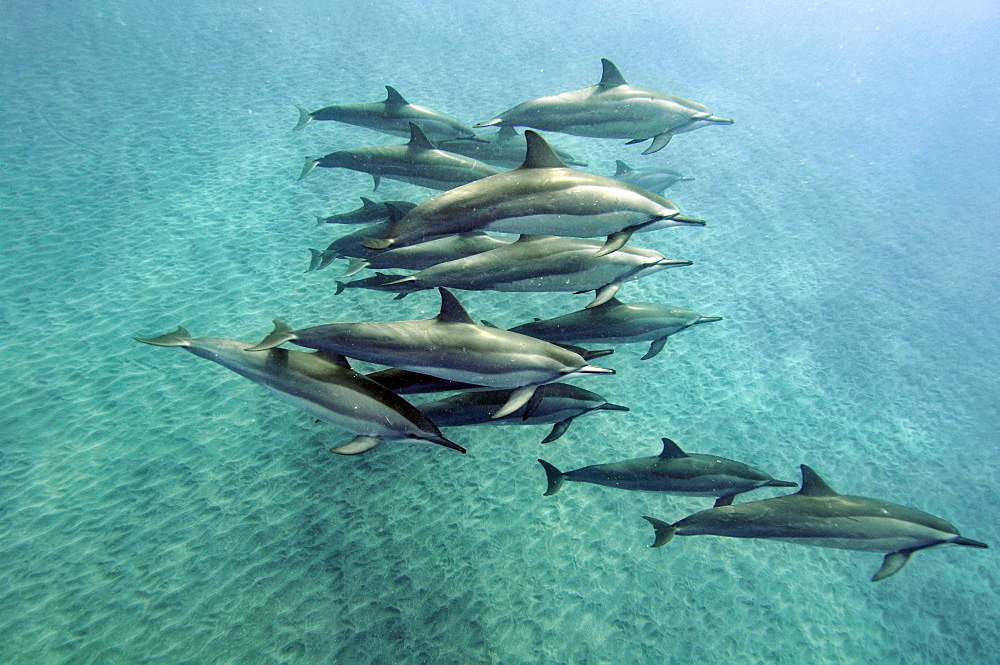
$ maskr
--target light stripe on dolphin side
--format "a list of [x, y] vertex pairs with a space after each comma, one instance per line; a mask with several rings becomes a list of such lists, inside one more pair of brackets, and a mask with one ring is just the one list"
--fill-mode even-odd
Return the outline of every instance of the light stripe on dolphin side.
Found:
[[952, 544], [980, 548], [989, 547], [984, 543], [962, 537], [953, 525], [928, 513], [882, 500], [858, 496], [840, 495], [828, 485], [809, 466], [801, 465], [802, 485], [799, 491], [790, 495], [704, 510], [672, 524], [650, 517], [643, 517], [654, 526], [655, 536], [653, 547], [660, 547], [674, 536], [713, 535], [740, 538], [759, 538], [831, 548], [888, 553], [872, 581], [882, 580], [898, 572], [906, 563], [913, 552], [941, 545]]

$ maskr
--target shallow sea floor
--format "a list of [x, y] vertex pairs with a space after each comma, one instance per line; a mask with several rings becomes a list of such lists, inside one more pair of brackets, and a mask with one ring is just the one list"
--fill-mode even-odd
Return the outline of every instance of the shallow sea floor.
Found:
[[[322, 3], [176, 3], [156, 14], [140, 3], [100, 2], [68, 10], [15, 0], [0, 13], [0, 212], [4, 226], [0, 257], [0, 363], [5, 367], [0, 427], [0, 662], [416, 663], [824, 662], [837, 663], [993, 663], [1000, 638], [997, 415], [997, 82], [997, 8], [968, 2], [954, 9], [844, 6], [840, 9], [659, 7], [652, 3], [524, 3], [515, 17], [502, 4]], [[194, 334], [259, 340], [277, 317], [292, 324], [432, 317], [439, 304], [433, 291], [403, 298], [356, 290], [333, 295], [337, 267], [306, 275], [307, 248], [327, 245], [336, 231], [314, 228], [314, 217], [354, 208], [372, 181], [357, 173], [323, 169], [296, 183], [303, 157], [352, 146], [399, 141], [360, 129], [320, 122], [293, 133], [297, 105], [380, 100], [388, 83], [416, 102], [476, 123], [524, 99], [596, 83], [601, 56], [613, 58], [631, 82], [699, 100], [737, 124], [683, 134], [652, 157], [616, 141], [550, 136], [602, 174], [613, 174], [615, 158], [695, 175], [667, 192], [686, 214], [708, 220], [708, 227], [636, 235], [633, 242], [696, 263], [625, 286], [621, 298], [685, 306], [726, 320], [681, 333], [652, 361], [639, 361], [646, 345], [625, 346], [597, 362], [619, 372], [577, 383], [633, 410], [586, 415], [559, 441], [542, 446], [547, 427], [465, 428], [446, 432], [470, 453], [389, 443], [353, 459], [328, 453], [350, 436], [318, 422], [229, 371], [180, 351], [132, 342], [182, 325]], [[792, 481], [807, 462], [838, 491], [887, 499], [939, 515], [995, 549], [942, 548], [918, 553], [897, 577], [872, 585], [881, 555], [717, 538], [678, 538], [656, 551], [644, 514], [674, 521], [712, 502], [572, 484], [547, 498], [539, 456], [564, 469], [657, 453], [664, 435], [691, 451], [734, 457]], [[472, 315], [506, 326], [583, 307], [586, 295], [458, 293]], [[377, 198], [421, 200], [434, 192], [386, 180]]]

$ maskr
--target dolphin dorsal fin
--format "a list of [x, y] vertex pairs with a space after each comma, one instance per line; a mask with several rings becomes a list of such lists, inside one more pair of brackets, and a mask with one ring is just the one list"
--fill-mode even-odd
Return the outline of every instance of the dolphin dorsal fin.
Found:
[[627, 164], [621, 160], [616, 160], [616, 171], [613, 177], [616, 177], [634, 170], [634, 169]]
[[658, 457], [669, 459], [672, 458], [684, 458], [690, 456], [682, 451], [678, 445], [675, 442], [668, 438], [662, 438], [663, 446], [663, 450]]
[[326, 361], [330, 363], [347, 369], [351, 369], [349, 362], [345, 356], [324, 350], [320, 350], [313, 353], [315, 357]]
[[434, 150], [435, 146], [430, 141], [420, 127], [414, 123], [410, 122], [409, 125], [411, 134], [411, 138], [407, 145], [412, 148], [416, 148], [430, 150]]
[[606, 89], [628, 84], [626, 80], [613, 62], [606, 58], [601, 59], [603, 69], [602, 78], [598, 85], [601, 89]]
[[525, 131], [525, 136], [527, 144], [527, 148], [525, 160], [520, 168], [526, 169], [539, 168], [565, 168], [566, 166], [562, 159], [558, 156], [541, 135], [530, 129]]
[[387, 97], [383, 103], [390, 106], [404, 106], [409, 104], [407, 100], [394, 88], [392, 86], [386, 85], [385, 87], [387, 91]]
[[393, 224], [402, 219], [406, 215], [403, 211], [395, 205], [388, 202], [383, 203], [389, 214], [388, 223]]
[[379, 205], [376, 202], [369, 198], [362, 196], [360, 198], [362, 202], [362, 208], [368, 208]]
[[801, 488], [796, 494], [819, 497], [828, 496], [839, 496], [839, 493], [829, 487], [825, 481], [812, 469], [804, 464], [800, 466], [802, 474], [802, 479]]
[[436, 318], [438, 322], [445, 323], [464, 323], [476, 325], [474, 321], [454, 294], [446, 288], [439, 287], [439, 291], [441, 296], [441, 309]]

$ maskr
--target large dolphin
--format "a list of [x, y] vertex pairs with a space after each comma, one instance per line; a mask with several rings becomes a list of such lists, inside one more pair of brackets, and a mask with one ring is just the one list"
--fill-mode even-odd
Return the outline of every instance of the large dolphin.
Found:
[[[496, 166], [507, 169], [516, 168], [523, 163], [527, 145], [525, 137], [512, 126], [504, 126], [497, 131], [478, 134], [475, 141], [463, 138], [437, 142], [437, 148], [471, 157]], [[587, 166], [587, 163], [578, 161], [570, 154], [554, 145], [549, 145], [566, 164], [573, 166]]]
[[519, 168], [464, 185], [438, 195], [422, 203], [408, 213], [384, 235], [364, 240], [366, 247], [377, 249], [412, 244], [434, 237], [472, 231], [492, 231], [525, 234], [545, 234], [576, 237], [607, 237], [607, 241], [596, 255], [608, 254], [625, 245], [634, 232], [684, 225], [705, 225], [703, 221], [680, 216], [677, 208], [669, 200], [631, 185], [567, 167], [540, 135], [528, 129], [525, 133], [528, 145], [524, 162]]
[[494, 414], [497, 419], [510, 413], [529, 401], [538, 386], [563, 379], [593, 374], [614, 374], [613, 370], [589, 365], [582, 356], [559, 346], [523, 335], [476, 324], [455, 296], [449, 290], [440, 288], [441, 308], [437, 317], [424, 320], [326, 324], [294, 331], [281, 321], [275, 321], [275, 330], [248, 351], [263, 351], [290, 341], [306, 347], [329, 351], [362, 360], [427, 374], [441, 378], [497, 388], [516, 388], [507, 403]]
[[545, 460], [538, 460], [546, 471], [547, 481], [546, 497], [556, 493], [564, 481], [584, 482], [630, 490], [654, 491], [670, 494], [717, 497], [715, 507], [730, 505], [736, 495], [762, 487], [795, 487], [795, 482], [776, 480], [766, 473], [740, 462], [717, 456], [683, 452], [677, 444], [668, 438], [662, 438], [663, 448], [661, 455], [585, 467], [564, 473]]
[[631, 184], [656, 194], [663, 195], [666, 189], [681, 181], [693, 181], [693, 177], [686, 176], [674, 170], [663, 168], [634, 168], [621, 160], [616, 160], [616, 171], [611, 177], [617, 180]]
[[695, 311], [652, 303], [624, 303], [613, 297], [601, 305], [552, 318], [526, 323], [515, 327], [510, 330], [556, 343], [584, 344], [589, 343], [624, 343], [653, 341], [642, 360], [653, 358], [662, 350], [669, 336], [695, 325], [719, 321], [723, 317], [703, 316]]
[[939, 518], [915, 509], [877, 499], [839, 494], [831, 488], [808, 466], [802, 464], [802, 487], [792, 495], [703, 510], [672, 524], [644, 516], [654, 527], [655, 539], [652, 547], [659, 547], [676, 535], [713, 535], [741, 538], [761, 538], [824, 547], [887, 553], [881, 566], [871, 580], [878, 581], [895, 574], [906, 564], [913, 552], [944, 544], [953, 544], [981, 548], [989, 547], [984, 543], [962, 537], [954, 526]]
[[394, 88], [386, 85], [387, 98], [380, 102], [329, 106], [312, 112], [300, 106], [296, 107], [301, 115], [294, 130], [301, 130], [312, 121], [336, 121], [372, 129], [383, 133], [400, 136], [409, 136], [409, 122], [418, 125], [428, 137], [434, 140], [442, 140], [462, 137], [473, 140], [476, 136], [472, 129], [454, 117], [423, 107], [411, 104]]
[[417, 204], [406, 201], [391, 201], [377, 202], [365, 197], [361, 197], [362, 207], [343, 213], [338, 213], [325, 217], [317, 216], [317, 227], [326, 224], [344, 224], [348, 225], [371, 224], [388, 221], [391, 217], [391, 212], [393, 208], [405, 214], [414, 208]]
[[436, 149], [417, 125], [410, 123], [411, 137], [409, 143], [386, 146], [371, 146], [337, 151], [319, 158], [307, 158], [299, 179], [303, 179], [317, 167], [330, 168], [344, 168], [370, 174], [374, 180], [374, 189], [378, 188], [382, 177], [393, 179], [433, 189], [448, 190], [500, 172], [497, 168], [468, 157]]
[[667, 260], [660, 252], [627, 245], [609, 254], [594, 256], [601, 245], [600, 241], [554, 236], [534, 236], [522, 235], [516, 242], [485, 252], [435, 265], [398, 280], [395, 284], [413, 284], [427, 288], [441, 286], [466, 290], [492, 290], [504, 292], [579, 292], [596, 290], [597, 294], [588, 307], [594, 307], [614, 296], [624, 282], [637, 279], [668, 268], [693, 265], [689, 260]]
[[378, 383], [352, 370], [343, 356], [323, 351], [312, 353], [282, 349], [272, 349], [264, 353], [246, 352], [247, 342], [235, 339], [206, 337], [193, 338], [183, 327], [174, 332], [151, 338], [133, 338], [138, 341], [156, 346], [179, 346], [199, 357], [214, 361], [264, 387], [282, 399], [325, 421], [357, 434], [354, 440], [332, 451], [341, 454], [355, 454], [366, 451], [384, 440], [401, 440], [433, 443], [464, 452], [463, 448], [445, 438], [434, 423], [413, 406]]
[[569, 384], [551, 383], [539, 387], [530, 403], [501, 418], [492, 418], [492, 414], [510, 398], [511, 390], [474, 391], [463, 393], [420, 405], [420, 410], [440, 427], [447, 427], [483, 424], [553, 424], [552, 430], [541, 442], [548, 443], [557, 440], [565, 433], [575, 418], [598, 410], [629, 411], [627, 407], [612, 404], [596, 393]]
[[704, 105], [672, 95], [629, 85], [617, 67], [608, 59], [602, 57], [603, 73], [601, 81], [596, 85], [574, 91], [527, 101], [517, 105], [489, 121], [473, 125], [477, 127], [499, 126], [523, 126], [545, 131], [553, 131], [580, 136], [603, 138], [628, 138], [630, 143], [637, 143], [653, 138], [652, 144], [641, 154], [654, 153], [666, 146], [673, 135], [716, 124], [732, 124], [733, 120], [716, 117]]

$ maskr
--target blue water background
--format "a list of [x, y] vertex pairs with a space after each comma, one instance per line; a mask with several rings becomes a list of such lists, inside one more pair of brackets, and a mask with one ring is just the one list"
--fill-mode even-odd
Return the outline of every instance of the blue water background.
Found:
[[[998, 536], [998, 288], [1000, 13], [996, 2], [400, 2], [5, 2], [0, 5], [0, 365], [0, 662], [465, 663], [990, 663], [1000, 643]], [[141, 346], [130, 339], [186, 326], [193, 334], [259, 339], [277, 316], [299, 326], [329, 321], [420, 318], [436, 313], [437, 296], [332, 292], [335, 269], [306, 275], [307, 247], [322, 247], [333, 237], [312, 216], [350, 209], [372, 188], [365, 175], [328, 169], [295, 183], [304, 156], [396, 139], [324, 122], [294, 133], [295, 107], [381, 99], [389, 83], [411, 100], [475, 123], [526, 99], [596, 83], [602, 57], [612, 58], [632, 83], [696, 99], [737, 124], [680, 135], [662, 152], [646, 157], [621, 141], [551, 137], [607, 175], [619, 158], [635, 166], [666, 166], [697, 177], [668, 192], [686, 214], [708, 220], [709, 226], [636, 236], [635, 243], [696, 263], [625, 287], [621, 298], [687, 306], [726, 321], [679, 334], [655, 360], [640, 362], [641, 344], [600, 360], [619, 374], [577, 382], [633, 410], [582, 417], [560, 441], [541, 447], [544, 428], [477, 428], [450, 431], [470, 452], [388, 444], [355, 459], [326, 452], [349, 436], [315, 421], [234, 374], [177, 350]], [[645, 513], [671, 521], [708, 506], [708, 500], [623, 492], [575, 483], [546, 498], [539, 456], [563, 468], [654, 454], [663, 435], [694, 451], [734, 457], [791, 480], [807, 462], [841, 492], [880, 497], [938, 514], [995, 549], [945, 548], [918, 553], [898, 576], [872, 585], [879, 555], [706, 537], [677, 539], [655, 551]], [[583, 307], [586, 295], [473, 293], [460, 295], [473, 315], [504, 325]], [[380, 196], [421, 200], [430, 191], [385, 180]]]

